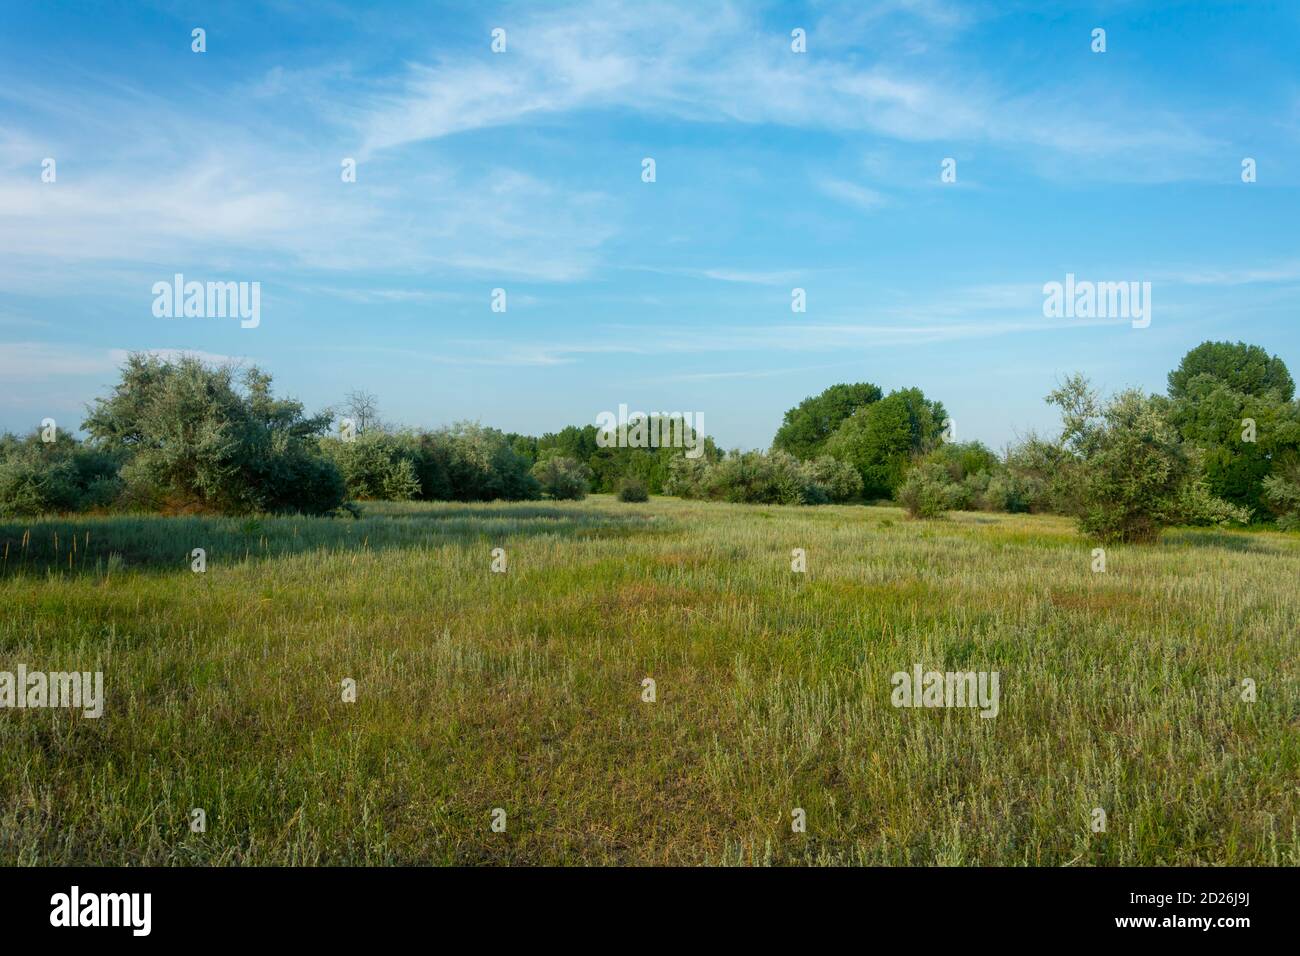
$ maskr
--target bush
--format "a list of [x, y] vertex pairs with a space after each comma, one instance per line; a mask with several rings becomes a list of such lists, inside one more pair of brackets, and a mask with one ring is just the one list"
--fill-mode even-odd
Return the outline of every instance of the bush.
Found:
[[815, 479], [810, 468], [786, 452], [775, 451], [768, 454], [757, 452], [731, 452], [721, 461], [707, 468], [703, 484], [704, 497], [738, 503], [784, 504], [821, 504], [830, 501], [828, 490]]
[[[666, 492], [686, 498], [699, 498], [740, 503], [776, 504], [825, 504], [832, 500], [832, 488], [818, 478], [818, 465], [800, 461], [786, 452], [732, 451], [717, 462], [681, 458], [672, 460]], [[838, 464], [831, 466], [821, 465], [820, 473], [835, 484], [835, 494], [856, 493], [857, 485], [847, 471]]]
[[981, 510], [1014, 513], [1026, 512], [1030, 510], [1034, 497], [1032, 485], [1022, 477], [1005, 469], [987, 476], [987, 481], [981, 493], [974, 497], [972, 503]]
[[1284, 530], [1300, 530], [1300, 456], [1290, 456], [1274, 466], [1274, 473], [1264, 480], [1264, 500], [1277, 517], [1278, 527]]
[[188, 355], [174, 362], [135, 353], [129, 357], [111, 398], [97, 400], [84, 425], [94, 446], [125, 461], [120, 475], [127, 485], [124, 500], [133, 504], [235, 513], [263, 511], [330, 513], [342, 504], [344, 483], [326, 473], [335, 466], [321, 458], [314, 439], [328, 427], [329, 415], [306, 417], [299, 402], [273, 398], [270, 378], [253, 367], [244, 372], [237, 388], [232, 367], [211, 367]]
[[460, 501], [533, 500], [541, 496], [540, 483], [530, 474], [529, 462], [514, 449], [506, 435], [499, 430], [472, 423], [463, 423], [432, 433], [431, 445], [445, 469], [450, 499]]
[[1077, 460], [1061, 444], [1048, 441], [1031, 434], [1024, 442], [1008, 451], [1004, 466], [1009, 485], [1008, 501], [1017, 501], [1022, 507], [1007, 510], [1022, 510], [1034, 513], [1078, 514], [1079, 508], [1079, 482], [1075, 475]]
[[115, 457], [87, 446], [67, 434], [59, 434], [55, 442], [43, 442], [39, 430], [21, 439], [11, 435], [0, 437], [0, 517], [28, 516], [46, 513], [74, 512], [109, 506], [121, 493], [122, 483], [118, 476], [118, 463]]
[[533, 476], [539, 482], [542, 492], [552, 499], [561, 500], [583, 500], [588, 492], [591, 475], [590, 469], [571, 458], [560, 456], [554, 456], [539, 462], [532, 469]]
[[917, 465], [909, 471], [896, 492], [896, 500], [905, 507], [911, 518], [937, 518], [960, 505], [961, 489], [952, 482], [950, 473], [940, 463], [928, 462]]
[[638, 478], [625, 478], [620, 483], [617, 496], [620, 501], [632, 503], [637, 502], [645, 502], [649, 500], [649, 493], [645, 482]]
[[360, 433], [351, 441], [334, 438], [323, 439], [320, 444], [323, 452], [337, 467], [345, 483], [348, 496], [360, 500], [376, 499], [402, 501], [419, 497], [423, 487], [417, 468], [419, 446], [405, 437], [378, 431]]
[[1071, 473], [1079, 483], [1077, 517], [1081, 531], [1105, 541], [1142, 542], [1155, 540], [1163, 527], [1174, 524], [1246, 522], [1250, 512], [1210, 495], [1205, 481], [1200, 450], [1183, 443], [1169, 418], [1169, 401], [1133, 390], [1123, 391], [1102, 406], [1086, 381], [1075, 375], [1048, 398], [1062, 408], [1065, 425], [1063, 439], [1077, 461]]
[[664, 484], [664, 493], [688, 499], [705, 497], [704, 488], [712, 463], [704, 458], [690, 459], [679, 455], [669, 462], [668, 477]]
[[863, 485], [861, 474], [850, 463], [839, 461], [827, 454], [819, 457], [807, 466], [814, 481], [823, 486], [830, 501], [840, 503], [857, 500], [861, 496]]
[[[332, 462], [317, 454], [312, 454], [302, 447], [292, 447], [268, 458], [264, 468], [256, 478], [266, 489], [263, 500], [265, 510], [273, 512], [299, 512], [307, 514], [322, 515], [335, 513], [341, 509], [348, 510], [346, 483], [342, 475]], [[353, 505], [352, 515], [358, 516]]]
[[[914, 460], [899, 490], [907, 489], [903, 497], [895, 496], [900, 501], [907, 499], [928, 510], [937, 508], [941, 511], [977, 508], [988, 510], [1006, 510], [1000, 496], [1006, 480], [994, 481], [1002, 478], [1002, 466], [993, 452], [979, 442], [941, 444], [928, 453]], [[935, 484], [945, 487], [942, 494], [928, 487]], [[918, 473], [909, 487], [906, 480], [914, 473]], [[990, 497], [990, 487], [995, 493]]]

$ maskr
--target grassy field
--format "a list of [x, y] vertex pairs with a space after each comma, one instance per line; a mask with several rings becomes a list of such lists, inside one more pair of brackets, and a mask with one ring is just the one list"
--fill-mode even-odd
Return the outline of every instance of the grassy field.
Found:
[[[0, 710], [0, 864], [221, 864], [1300, 864], [1300, 537], [1264, 532], [1172, 531], [1157, 546], [1108, 548], [1106, 574], [1091, 572], [1091, 547], [1064, 518], [960, 513], [940, 522], [909, 522], [895, 508], [739, 506], [660, 499], [634, 506], [599, 495], [577, 504], [369, 504], [362, 519], [87, 518], [0, 524], [0, 669], [104, 671], [106, 710], [98, 721], [64, 710]], [[890, 705], [891, 673], [928, 669], [999, 671], [1001, 701], [996, 719], [965, 709], [899, 709]], [[807, 549], [807, 573], [791, 572], [791, 549]], [[191, 572], [189, 551], [206, 548], [207, 572]], [[190, 832], [190, 809], [206, 810], [207, 832]], [[491, 572], [492, 548], [506, 549], [508, 572]], [[806, 810], [807, 832], [792, 833], [792, 809]], [[1241, 679], [1256, 680], [1258, 700], [1242, 701]], [[506, 810], [506, 832], [491, 830], [493, 807]], [[1091, 831], [1094, 807], [1107, 812], [1105, 833]], [[656, 702], [642, 702], [643, 678], [656, 681]], [[343, 679], [356, 680], [356, 703], [342, 701]]]

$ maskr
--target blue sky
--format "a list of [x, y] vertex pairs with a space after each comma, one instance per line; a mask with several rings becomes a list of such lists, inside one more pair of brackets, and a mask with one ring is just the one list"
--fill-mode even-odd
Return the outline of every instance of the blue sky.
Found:
[[[863, 3], [647, 3], [273, 4], [5, 4], [0, 15], [0, 429], [28, 430], [46, 416], [76, 426], [86, 402], [110, 388], [125, 350], [187, 350], [259, 364], [312, 409], [338, 402], [353, 387], [376, 392], [386, 420], [427, 427], [467, 418], [535, 435], [618, 408], [703, 412], [705, 429], [727, 447], [767, 446], [786, 408], [838, 381], [872, 381], [887, 389], [916, 385], [948, 406], [959, 437], [997, 446], [1056, 420], [1041, 399], [1065, 373], [1082, 370], [1107, 390], [1132, 385], [1156, 391], [1184, 352], [1206, 338], [1257, 342], [1300, 371], [1300, 3]], [[1152, 323], [1044, 318], [1042, 286], [1069, 273], [1088, 280], [1152, 282]], [[154, 317], [151, 286], [180, 272], [192, 280], [260, 281], [263, 317], [254, 330], [227, 319]], [[957, 160], [957, 183], [940, 183], [941, 161]], [[357, 183], [340, 181], [343, 158], [357, 159]], [[206, 29], [207, 53], [191, 52], [192, 28]], [[792, 29], [807, 31], [807, 53], [790, 51]], [[807, 312], [790, 311], [793, 287], [806, 289]], [[1256, 160], [1258, 181], [1241, 182], [1242, 158]], [[490, 310], [492, 289], [506, 289], [507, 312]], [[41, 182], [43, 158], [56, 159], [57, 181]], [[495, 27], [506, 29], [506, 53], [489, 49]], [[1106, 29], [1106, 53], [1089, 49], [1095, 27]], [[656, 159], [656, 182], [642, 182], [642, 158]]]

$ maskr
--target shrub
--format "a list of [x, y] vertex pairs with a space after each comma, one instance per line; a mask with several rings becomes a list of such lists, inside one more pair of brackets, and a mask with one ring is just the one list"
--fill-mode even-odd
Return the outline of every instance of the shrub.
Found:
[[84, 425], [94, 446], [125, 461], [121, 473], [128, 502], [234, 513], [273, 511], [331, 512], [343, 502], [343, 484], [324, 473], [334, 465], [320, 458], [314, 439], [328, 427], [329, 415], [306, 417], [300, 402], [273, 398], [270, 378], [253, 367], [244, 372], [236, 386], [233, 367], [212, 367], [188, 355], [174, 362], [143, 354], [130, 355], [112, 397], [97, 400]]
[[474, 423], [463, 422], [450, 427], [419, 435], [415, 442], [418, 447], [417, 473], [423, 496], [430, 499], [463, 501], [532, 500], [541, 496], [541, 489], [537, 480], [530, 474], [529, 461], [514, 448], [509, 438], [501, 431]]
[[343, 509], [356, 516], [355, 507], [348, 509], [346, 482], [336, 466], [330, 461], [301, 447], [286, 448], [266, 461], [265, 467], [256, 478], [266, 489], [263, 501], [265, 509], [272, 512], [299, 512], [318, 515], [331, 514]]
[[1277, 517], [1278, 527], [1284, 530], [1300, 530], [1300, 456], [1290, 456], [1274, 466], [1274, 473], [1264, 480], [1264, 500]]
[[960, 505], [961, 488], [952, 482], [950, 473], [940, 463], [928, 462], [917, 465], [909, 471], [896, 492], [896, 500], [905, 507], [909, 516], [913, 518], [936, 518]]
[[973, 504], [983, 510], [1013, 513], [1017, 513], [1029, 511], [1034, 498], [1032, 486], [1026, 479], [1008, 470], [1004, 469], [987, 476], [987, 481], [982, 491], [973, 498]]
[[346, 485], [348, 496], [359, 500], [376, 499], [399, 501], [409, 500], [421, 496], [422, 484], [417, 468], [419, 446], [404, 437], [379, 431], [360, 432], [351, 442], [336, 438], [323, 439], [320, 444], [323, 452], [337, 467]]
[[[700, 498], [741, 503], [823, 505], [831, 500], [832, 490], [819, 479], [814, 464], [800, 461], [786, 452], [732, 451], [717, 462], [681, 458], [672, 460], [666, 491], [687, 498]], [[822, 466], [823, 473], [838, 483], [839, 494], [858, 487], [843, 468]]]
[[679, 455], [669, 462], [668, 477], [664, 484], [664, 494], [688, 498], [704, 498], [704, 486], [712, 463], [703, 458], [691, 459]]
[[1169, 422], [1169, 401], [1129, 389], [1101, 405], [1085, 379], [1075, 375], [1048, 398], [1062, 408], [1065, 427], [1063, 438], [1078, 463], [1071, 473], [1079, 482], [1078, 520], [1081, 531], [1106, 541], [1141, 542], [1154, 540], [1165, 526], [1181, 523], [1222, 523], [1248, 520], [1250, 512], [1212, 496], [1205, 483], [1200, 451], [1182, 442], [1176, 428]]
[[6, 434], [0, 441], [0, 517], [27, 516], [45, 513], [82, 511], [110, 505], [121, 492], [122, 483], [118, 477], [118, 462], [116, 457], [87, 446], [66, 434], [59, 434], [55, 442], [42, 442], [40, 432], [34, 432], [22, 439]]
[[620, 483], [618, 493], [618, 500], [625, 502], [645, 502], [649, 500], [648, 489], [645, 482], [638, 478], [625, 478]]
[[[964, 510], [976, 507], [988, 510], [1004, 510], [997, 494], [1001, 486], [992, 484], [994, 477], [1002, 473], [1002, 466], [993, 452], [979, 442], [941, 444], [926, 454], [914, 459], [908, 475], [921, 471], [908, 489], [905, 497], [920, 504], [930, 498], [936, 499], [929, 507], [942, 506], [941, 510]], [[940, 495], [930, 493], [929, 484], [944, 485], [945, 491]], [[991, 499], [988, 493], [991, 486], [995, 489], [995, 496]], [[907, 484], [905, 478], [900, 490]]]
[[863, 485], [861, 474], [850, 463], [839, 461], [827, 454], [819, 457], [807, 466], [812, 478], [826, 489], [827, 496], [831, 502], [840, 503], [856, 500], [861, 496]]
[[583, 500], [588, 492], [591, 475], [590, 469], [571, 458], [560, 456], [554, 456], [539, 462], [532, 469], [533, 476], [539, 482], [542, 492], [552, 499], [561, 500]]
[[769, 453], [755, 452], [731, 452], [721, 461], [707, 468], [703, 482], [703, 496], [711, 499], [742, 503], [785, 504], [820, 504], [829, 501], [827, 489], [815, 480], [810, 468], [788, 453], [777, 451]]
[[1079, 509], [1079, 482], [1076, 477], [1077, 460], [1059, 443], [1048, 441], [1032, 434], [1018, 446], [1008, 451], [1004, 465], [1006, 475], [1014, 492], [1024, 511], [1035, 513], [1077, 514]]
[[611, 444], [609, 435], [594, 425], [568, 426], [555, 433], [546, 433], [539, 438], [515, 434], [507, 435], [514, 450], [531, 464], [555, 456], [569, 457], [591, 469], [590, 490], [615, 493], [624, 477], [643, 479], [650, 494], [666, 493], [674, 462], [691, 453], [691, 462], [699, 459], [716, 460], [721, 456], [712, 440], [697, 431], [679, 414], [650, 413], [643, 421], [639, 415], [630, 416], [630, 435], [644, 427], [647, 442], [651, 436], [658, 436], [658, 444], [645, 446]]

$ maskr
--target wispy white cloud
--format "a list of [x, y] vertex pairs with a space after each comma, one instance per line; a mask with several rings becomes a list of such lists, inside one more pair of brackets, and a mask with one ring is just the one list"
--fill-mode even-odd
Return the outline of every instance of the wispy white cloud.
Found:
[[653, 350], [636, 343], [582, 343], [562, 344], [521, 342], [507, 339], [450, 339], [440, 343], [442, 347], [437, 353], [424, 350], [372, 345], [349, 346], [345, 349], [334, 347], [317, 347], [314, 351], [345, 351], [350, 354], [371, 354], [398, 357], [422, 364], [497, 367], [546, 367], [573, 364], [583, 355], [604, 354], [650, 354]]
[[108, 350], [92, 350], [49, 343], [29, 342], [0, 343], [0, 377], [9, 382], [44, 382], [52, 378], [101, 373], [112, 370], [115, 365]]
[[[1003, 89], [989, 78], [898, 58], [790, 54], [787, 35], [760, 25], [755, 9], [727, 2], [700, 18], [692, 5], [599, 1], [511, 16], [508, 53], [445, 51], [380, 78], [355, 76], [346, 62], [299, 70], [274, 69], [242, 88], [252, 106], [241, 117], [178, 107], [164, 96], [111, 77], [82, 76], [76, 94], [30, 79], [11, 79], [0, 98], [23, 107], [25, 116], [64, 117], [58, 136], [9, 123], [0, 135], [0, 243], [0, 280], [26, 282], [34, 264], [128, 262], [140, 267], [198, 260], [252, 279], [272, 269], [431, 274], [552, 282], [589, 278], [606, 264], [606, 246], [623, 228], [618, 198], [522, 171], [511, 156], [489, 167], [461, 164], [423, 150], [418, 164], [401, 148], [474, 130], [561, 119], [597, 109], [721, 124], [766, 124], [874, 134], [903, 143], [962, 140], [1013, 145], [1050, 169], [1061, 165], [1063, 156], [1114, 159], [1094, 166], [1119, 170], [1160, 154], [1159, 169], [1176, 178], [1179, 153], [1205, 151], [1209, 142], [1186, 117], [1137, 106], [1108, 110], [1103, 96], [1085, 115], [1065, 93]], [[813, 25], [812, 40], [835, 52], [861, 31], [900, 30], [916, 25], [954, 35], [977, 14], [968, 7], [929, 0], [895, 0], [862, 13], [846, 8]], [[826, 195], [869, 212], [888, 201], [879, 189], [827, 173], [817, 185]], [[792, 272], [717, 267], [697, 272], [718, 281], [779, 285], [792, 281]], [[276, 125], [262, 106], [292, 99], [319, 128], [306, 144], [299, 124]], [[40, 183], [38, 162], [49, 149], [61, 163], [58, 183]], [[338, 164], [344, 155], [361, 159], [357, 184], [341, 184]], [[170, 145], [162, 155], [125, 130], [152, 129]]]
[[246, 364], [250, 359], [198, 350], [166, 348], [144, 348], [131, 350], [114, 348], [99, 348], [68, 343], [0, 342], [0, 377], [8, 382], [46, 382], [51, 379], [80, 376], [111, 375], [123, 365], [131, 351], [149, 354], [173, 361], [185, 355], [197, 357], [211, 364]]
[[887, 202], [886, 197], [877, 191], [865, 186], [834, 178], [822, 178], [817, 184], [819, 189], [828, 196], [867, 211], [875, 210]]
[[[713, 123], [776, 124], [792, 127], [871, 132], [907, 142], [968, 141], [1027, 147], [1055, 158], [1102, 157], [1161, 158], [1164, 162], [1142, 174], [1177, 178], [1179, 154], [1205, 155], [1215, 144], [1186, 117], [1136, 104], [1103, 88], [1090, 90], [1086, 112], [1071, 89], [1003, 89], [987, 75], [926, 62], [908, 66], [879, 57], [866, 65], [856, 58], [790, 54], [788, 36], [759, 27], [755, 13], [742, 5], [722, 4], [703, 19], [689, 5], [646, 5], [609, 1], [549, 10], [518, 22], [509, 31], [509, 52], [448, 55], [409, 66], [401, 78], [367, 94], [356, 111], [365, 155], [468, 131], [530, 122], [580, 111], [613, 109]], [[937, 2], [895, 2], [864, 18], [839, 9], [821, 25], [832, 49], [841, 49], [854, 37], [868, 36], [881, 48], [892, 34], [873, 34], [879, 16], [904, 14], [913, 21], [957, 31], [971, 17], [960, 8]], [[1070, 161], [1067, 174], [1107, 175], [1106, 168]], [[1136, 170], [1127, 164], [1114, 170], [1118, 177]]]
[[784, 286], [799, 280], [811, 271], [794, 269], [776, 270], [741, 269], [724, 267], [702, 268], [636, 266], [628, 267], [638, 271], [729, 283], [768, 286]]
[[1258, 267], [1229, 269], [1192, 269], [1159, 271], [1154, 275], [1152, 281], [1164, 281], [1197, 286], [1233, 286], [1254, 284], [1300, 282], [1300, 260], [1291, 260]]
[[139, 268], [153, 262], [167, 270], [200, 254], [205, 261], [244, 270], [237, 278], [258, 278], [268, 269], [292, 267], [331, 271], [437, 272], [561, 282], [589, 274], [600, 247], [615, 231], [605, 198], [593, 191], [567, 195], [528, 176], [508, 170], [459, 171], [402, 195], [393, 180], [368, 185], [340, 183], [337, 168], [306, 165], [303, 159], [265, 149], [232, 148], [223, 153], [196, 157], [174, 170], [141, 176], [139, 170], [110, 163], [80, 177], [65, 168], [56, 183], [40, 183], [38, 166], [25, 178], [0, 180], [0, 251], [9, 261], [3, 268], [23, 272], [28, 262], [130, 262]]
[[738, 380], [761, 379], [779, 377], [787, 375], [840, 368], [861, 367], [861, 361], [854, 361], [808, 366], [767, 369], [757, 369], [671, 374], [655, 381], [707, 382], [734, 379]]

